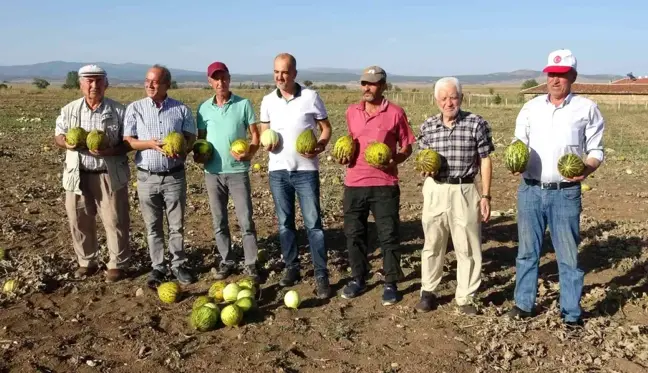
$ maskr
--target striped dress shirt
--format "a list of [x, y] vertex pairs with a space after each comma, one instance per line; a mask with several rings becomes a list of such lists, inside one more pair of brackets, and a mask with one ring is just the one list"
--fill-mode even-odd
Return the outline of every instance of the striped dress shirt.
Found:
[[[170, 132], [187, 132], [193, 134], [197, 133], [196, 125], [191, 110], [183, 103], [167, 96], [159, 109], [151, 98], [147, 97], [131, 103], [127, 106], [124, 123], [124, 136], [134, 137], [143, 141], [154, 139], [163, 140]], [[184, 160], [180, 158], [176, 159], [169, 158], [157, 151], [151, 149], [136, 152], [135, 161], [137, 167], [153, 172], [161, 172], [170, 170], [183, 164]]]
[[582, 157], [585, 154], [602, 162], [604, 158], [603, 136], [605, 124], [603, 117], [596, 103], [589, 99], [578, 95], [569, 94], [562, 104], [557, 107], [550, 102], [548, 95], [541, 95], [527, 102], [520, 111], [516, 119], [515, 138], [519, 139], [530, 147], [530, 157], [523, 177], [544, 182], [560, 182], [565, 180], [559, 173], [557, 167], [559, 158], [566, 153], [575, 153]]
[[441, 114], [428, 118], [421, 126], [418, 142], [420, 149], [432, 149], [439, 153], [442, 161], [440, 170], [435, 177], [442, 178], [450, 177], [455, 178], [466, 178], [475, 177], [480, 167], [480, 158], [484, 158], [494, 151], [490, 126], [484, 118], [472, 113], [460, 110], [452, 128], [444, 126]]

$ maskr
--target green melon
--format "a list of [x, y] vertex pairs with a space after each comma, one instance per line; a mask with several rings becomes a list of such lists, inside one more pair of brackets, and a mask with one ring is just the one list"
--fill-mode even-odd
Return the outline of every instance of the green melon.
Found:
[[211, 302], [211, 299], [207, 296], [203, 296], [205, 295], [197, 297], [192, 306], [192, 309], [195, 310], [201, 307], [206, 304]]
[[220, 318], [220, 311], [217, 305], [213, 303], [207, 303], [202, 306], [192, 311], [191, 316], [190, 322], [192, 327], [197, 330], [202, 332], [211, 330], [215, 329], [217, 325]]
[[317, 145], [317, 139], [314, 134], [312, 130], [308, 129], [302, 132], [298, 137], [296, 141], [296, 151], [301, 154], [312, 153], [315, 149]]
[[351, 158], [355, 151], [355, 142], [350, 135], [346, 135], [339, 138], [336, 142], [333, 149], [333, 156], [337, 159], [347, 158]]
[[194, 143], [192, 148], [194, 153], [199, 155], [206, 156], [206, 160], [210, 159], [213, 152], [213, 148], [211, 144], [207, 140], [203, 139], [199, 139], [194, 142]]
[[255, 302], [253, 298], [249, 297], [239, 298], [235, 303], [235, 305], [239, 307], [243, 312], [244, 313], [248, 311], [255, 306]]
[[265, 147], [272, 145], [272, 146], [277, 145], [279, 141], [279, 137], [277, 132], [273, 130], [268, 128], [268, 129], [264, 130], [261, 135], [260, 138], [261, 145]]
[[246, 139], [238, 139], [231, 143], [230, 150], [238, 154], [242, 154], [246, 153], [249, 149], [249, 145]]
[[223, 324], [229, 327], [238, 326], [241, 322], [243, 318], [243, 312], [241, 308], [235, 304], [230, 304], [223, 308], [220, 315], [222, 320]]
[[208, 293], [209, 297], [213, 298], [217, 301], [220, 302], [224, 300], [223, 295], [223, 291], [227, 284], [225, 281], [217, 281], [211, 285], [208, 291]]
[[504, 160], [505, 167], [512, 173], [519, 173], [524, 172], [528, 163], [530, 156], [529, 150], [527, 146], [521, 140], [517, 140], [512, 143], [505, 149]]
[[104, 149], [106, 146], [106, 135], [102, 130], [94, 129], [88, 133], [86, 140], [86, 145], [88, 149], [94, 151]]
[[416, 164], [416, 169], [421, 172], [432, 173], [438, 172], [441, 166], [441, 156], [435, 151], [431, 149], [422, 149], [417, 155], [415, 160]]
[[180, 287], [177, 283], [173, 282], [166, 282], [158, 286], [157, 291], [160, 300], [165, 303], [173, 303], [177, 301], [181, 291]]
[[86, 147], [86, 139], [88, 135], [87, 131], [80, 127], [73, 127], [67, 132], [65, 136], [65, 140], [68, 145], [80, 147]]
[[255, 282], [250, 278], [244, 278], [238, 281], [237, 280], [237, 284], [241, 290], [247, 289], [255, 293]]
[[577, 154], [569, 153], [564, 155], [559, 159], [558, 164], [558, 170], [561, 175], [566, 178], [571, 178], [579, 176], [582, 176], [585, 170], [585, 165], [581, 157], [580, 158]]
[[383, 166], [388, 164], [392, 157], [392, 153], [390, 148], [386, 144], [379, 142], [370, 142], [365, 151], [365, 159], [368, 164], [375, 167], [378, 166]]
[[164, 144], [162, 148], [166, 155], [170, 157], [176, 155], [184, 153], [185, 149], [185, 139], [183, 135], [177, 132], [170, 132], [163, 140]]

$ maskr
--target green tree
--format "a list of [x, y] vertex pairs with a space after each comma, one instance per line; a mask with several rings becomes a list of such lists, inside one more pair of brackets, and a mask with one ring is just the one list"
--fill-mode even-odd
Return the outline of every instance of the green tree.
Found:
[[488, 90], [489, 94], [492, 95], [494, 94], [494, 88], [490, 87]]
[[169, 90], [170, 89], [178, 89], [178, 85], [176, 81], [174, 80], [172, 80], [170, 84]]
[[523, 82], [521, 88], [522, 90], [534, 87], [539, 85], [537, 81], [534, 79], [528, 79]]
[[67, 89], [79, 89], [80, 87], [79, 79], [77, 71], [70, 71], [67, 73], [65, 85], [64, 83], [62, 87], [62, 88]]
[[493, 99], [493, 103], [497, 105], [501, 104], [502, 100], [502, 98], [499, 94], [499, 93], [495, 95]]
[[313, 84], [313, 82], [309, 80], [305, 80], [303, 83], [305, 87], [311, 87]]
[[31, 83], [34, 85], [38, 88], [40, 89], [44, 89], [48, 87], [50, 84], [47, 80], [40, 78], [34, 78], [33, 82]]

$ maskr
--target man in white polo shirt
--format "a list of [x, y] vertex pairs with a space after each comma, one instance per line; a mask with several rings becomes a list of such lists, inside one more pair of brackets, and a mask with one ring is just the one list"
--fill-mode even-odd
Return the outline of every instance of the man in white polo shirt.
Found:
[[[294, 81], [297, 74], [295, 57], [284, 52], [274, 59], [274, 77], [277, 88], [263, 98], [260, 111], [261, 133], [269, 127], [279, 134], [280, 142], [273, 148], [266, 148], [269, 152], [269, 182], [278, 218], [281, 248], [286, 269], [280, 283], [281, 287], [291, 286], [301, 279], [296, 237], [295, 220], [295, 194], [298, 197], [309, 242], [317, 285], [317, 296], [322, 299], [330, 297], [330, 289], [327, 267], [327, 253], [321, 219], [319, 171], [318, 155], [324, 150], [331, 137], [331, 127], [325, 106], [317, 92], [301, 86]], [[320, 131], [317, 146], [312, 154], [301, 154], [296, 151], [296, 139], [305, 130], [312, 130], [316, 133], [317, 126]]]
[[[595, 171], [604, 160], [603, 137], [605, 122], [596, 103], [586, 98], [571, 93], [571, 86], [577, 78], [577, 61], [569, 49], [551, 51], [544, 71], [547, 75], [547, 94], [532, 99], [523, 106], [516, 120], [515, 136], [530, 147], [530, 159], [518, 189], [518, 224], [519, 246], [516, 264], [515, 306], [508, 312], [508, 316], [514, 318], [526, 318], [534, 315], [538, 276], [538, 266], [544, 233], [548, 224], [558, 263], [560, 289], [560, 305], [561, 315], [566, 326], [582, 326], [580, 302], [583, 284], [584, 274], [578, 263], [577, 257], [580, 240], [581, 181]], [[586, 169], [584, 175], [569, 180], [561, 176], [557, 168], [558, 159], [567, 152], [585, 156]]]

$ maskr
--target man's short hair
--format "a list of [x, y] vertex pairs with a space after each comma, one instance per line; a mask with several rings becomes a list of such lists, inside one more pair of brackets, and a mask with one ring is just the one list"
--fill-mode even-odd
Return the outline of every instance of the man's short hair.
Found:
[[288, 53], [279, 53], [275, 58], [275, 60], [280, 59], [288, 59], [290, 63], [290, 67], [291, 65], [296, 71], [297, 67], [297, 63], [296, 60], [294, 56]]
[[161, 72], [161, 83], [169, 84], [170, 85], [172, 80], [172, 76], [170, 70], [166, 67], [162, 65], [158, 64], [156, 64], [151, 67], [154, 68], [159, 69]]

